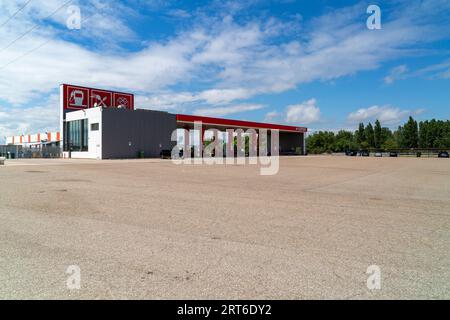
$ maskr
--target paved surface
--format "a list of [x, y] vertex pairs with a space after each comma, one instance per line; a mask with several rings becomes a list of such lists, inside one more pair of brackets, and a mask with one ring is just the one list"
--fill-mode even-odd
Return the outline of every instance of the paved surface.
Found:
[[[0, 169], [0, 298], [126, 298], [165, 299], [203, 298], [288, 299], [328, 298], [356, 299], [367, 298], [450, 298], [450, 161], [446, 159], [315, 157], [282, 158], [279, 175], [261, 177], [256, 166], [175, 166], [168, 160], [115, 161], [35, 160], [10, 161]], [[77, 264], [81, 269], [81, 290], [66, 289], [66, 267]], [[381, 290], [370, 291], [366, 288], [367, 267], [374, 264], [381, 268]]]

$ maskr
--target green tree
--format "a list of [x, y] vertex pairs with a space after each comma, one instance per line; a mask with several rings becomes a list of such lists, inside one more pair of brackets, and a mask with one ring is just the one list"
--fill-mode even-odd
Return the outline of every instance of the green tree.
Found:
[[402, 135], [403, 127], [401, 126], [399, 126], [396, 131], [393, 132], [393, 138], [398, 148], [402, 147]]
[[367, 145], [370, 148], [375, 148], [375, 136], [373, 127], [371, 123], [369, 122], [365, 129], [365, 134]]
[[439, 126], [438, 122], [434, 119], [430, 120], [432, 121], [426, 121], [422, 123], [421, 124], [419, 135], [421, 145], [425, 148], [434, 148], [436, 138], [437, 140], [439, 133], [438, 126], [439, 128]]
[[398, 144], [396, 140], [392, 137], [390, 137], [383, 143], [382, 148], [387, 151], [390, 150], [394, 150], [398, 148]]
[[430, 148], [428, 138], [429, 125], [430, 126], [428, 121], [421, 121], [419, 124], [419, 147], [422, 148]]
[[382, 145], [389, 139], [393, 139], [393, 135], [392, 131], [388, 128], [383, 126], [381, 134], [382, 138]]
[[316, 154], [326, 153], [330, 153], [334, 151], [335, 145], [335, 137], [333, 132], [325, 131], [319, 131], [307, 137], [307, 146], [309, 153]]
[[334, 148], [333, 148], [335, 152], [344, 152], [344, 151], [357, 149], [358, 146], [356, 145], [353, 133], [349, 131], [343, 130], [341, 130], [336, 134], [335, 139], [335, 144]]
[[383, 134], [381, 124], [378, 119], [375, 121], [374, 132], [374, 140], [375, 148], [381, 148], [381, 147], [384, 142], [382, 132]]
[[310, 153], [321, 153], [342, 152], [350, 150], [373, 148], [381, 148], [387, 150], [395, 150], [399, 148], [427, 148], [450, 149], [450, 121], [434, 120], [421, 121], [419, 125], [411, 116], [403, 126], [399, 126], [397, 130], [393, 131], [385, 127], [381, 127], [381, 123], [377, 120], [374, 128], [370, 122], [365, 128], [364, 123], [360, 123], [357, 130], [353, 133], [349, 131], [341, 130], [336, 134], [329, 131], [320, 131], [308, 136], [307, 141], [308, 149]]
[[360, 123], [358, 129], [355, 133], [355, 139], [358, 146], [359, 147], [366, 141], [365, 130], [364, 123]]
[[401, 131], [401, 147], [410, 148], [417, 148], [418, 146], [419, 137], [418, 132], [418, 125], [416, 121], [410, 116], [407, 122], [403, 127]]
[[437, 121], [437, 126], [439, 129], [434, 145], [435, 148], [445, 149], [450, 148], [450, 121]]

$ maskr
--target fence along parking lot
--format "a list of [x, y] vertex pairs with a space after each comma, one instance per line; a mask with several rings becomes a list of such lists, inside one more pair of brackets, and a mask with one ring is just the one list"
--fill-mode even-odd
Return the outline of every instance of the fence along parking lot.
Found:
[[443, 155], [450, 153], [450, 150], [444, 148], [442, 149], [435, 148], [431, 149], [425, 149], [418, 148], [414, 149], [400, 149], [384, 150], [374, 149], [355, 151], [349, 150], [344, 153], [348, 156], [361, 156], [364, 151], [366, 155], [378, 157], [392, 157], [392, 154], [395, 154], [395, 156], [404, 157], [419, 157], [438, 158], [436, 157], [447, 158]]
[[10, 145], [6, 146], [0, 146], [0, 156], [9, 159], [32, 158], [61, 158], [61, 151], [59, 146], [55, 146], [41, 145], [33, 147], [34, 146], [19, 146]]

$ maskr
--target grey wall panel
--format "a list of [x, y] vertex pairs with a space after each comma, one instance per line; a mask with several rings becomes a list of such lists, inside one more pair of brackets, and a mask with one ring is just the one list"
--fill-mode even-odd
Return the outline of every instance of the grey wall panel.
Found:
[[104, 159], [123, 158], [136, 158], [139, 152], [143, 151], [146, 157], [159, 157], [161, 150], [171, 150], [175, 144], [171, 139], [171, 134], [176, 128], [176, 115], [164, 112], [148, 110], [137, 110], [133, 111], [122, 109], [104, 109], [102, 116], [102, 156]]

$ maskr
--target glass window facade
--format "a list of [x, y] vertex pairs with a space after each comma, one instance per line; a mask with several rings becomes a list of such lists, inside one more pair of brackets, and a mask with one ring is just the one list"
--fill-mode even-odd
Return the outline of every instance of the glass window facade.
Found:
[[81, 120], [69, 121], [65, 123], [64, 147], [64, 151], [88, 151], [88, 131], [89, 133], [88, 121], [86, 118]]

